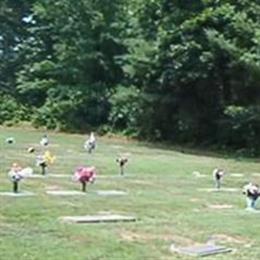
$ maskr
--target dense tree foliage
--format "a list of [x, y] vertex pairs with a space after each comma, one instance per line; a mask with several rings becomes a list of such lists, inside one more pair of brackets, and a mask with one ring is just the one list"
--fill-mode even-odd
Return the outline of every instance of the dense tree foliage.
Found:
[[11, 119], [30, 120], [35, 124], [55, 128], [75, 130], [87, 130], [91, 128], [118, 131], [145, 138], [200, 144], [215, 145], [249, 151], [256, 155], [260, 150], [260, 3], [256, 0], [200, 0], [196, 1], [164, 0], [151, 0], [147, 1], [135, 0], [82, 0], [78, 1], [64, 0], [2, 0], [0, 6], [0, 54], [1, 58], [0, 75], [1, 106], [0, 121], [10, 121]]

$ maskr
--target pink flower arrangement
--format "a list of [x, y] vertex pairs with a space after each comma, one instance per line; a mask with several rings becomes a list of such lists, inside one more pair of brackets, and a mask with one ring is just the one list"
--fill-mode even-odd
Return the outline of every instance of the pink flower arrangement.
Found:
[[82, 191], [86, 191], [86, 184], [89, 183], [93, 183], [95, 181], [96, 177], [96, 171], [95, 167], [91, 166], [92, 167], [78, 167], [75, 172], [74, 175], [75, 180], [81, 183], [82, 185]]

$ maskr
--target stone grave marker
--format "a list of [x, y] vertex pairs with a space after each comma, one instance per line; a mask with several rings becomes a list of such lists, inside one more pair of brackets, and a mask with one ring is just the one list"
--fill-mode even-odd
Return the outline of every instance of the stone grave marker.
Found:
[[53, 178], [72, 178], [72, 175], [64, 174], [49, 174], [46, 176]]
[[105, 196], [122, 196], [127, 195], [127, 192], [119, 190], [100, 190], [96, 191], [97, 196], [98, 195]]
[[16, 192], [18, 193], [10, 192], [0, 192], [0, 196], [4, 196], [17, 197], [21, 197], [34, 196], [35, 194], [31, 192], [24, 191], [22, 192]]
[[173, 244], [171, 247], [171, 251], [174, 252], [181, 254], [192, 256], [196, 256], [197, 257], [213, 255], [223, 253], [227, 253], [232, 251], [232, 249], [221, 246], [211, 245], [204, 244], [206, 245], [199, 245], [184, 247], [179, 247], [181, 248], [175, 247]]
[[244, 177], [244, 174], [240, 173], [231, 173], [230, 176], [232, 177], [241, 178], [239, 177]]
[[68, 190], [50, 190], [45, 192], [48, 193], [46, 194], [57, 196], [81, 196], [86, 195], [86, 193], [78, 191]]
[[214, 188], [199, 188], [198, 191], [214, 192], [222, 192], [220, 191], [225, 192], [237, 192], [240, 190], [237, 188], [222, 188], [218, 189]]
[[77, 216], [69, 216], [61, 217], [60, 219], [65, 222], [72, 223], [79, 223], [77, 224], [86, 223], [103, 223], [128, 222], [132, 222], [138, 220], [133, 216], [129, 216], [114, 214], [106, 214], [102, 215], [95, 215]]

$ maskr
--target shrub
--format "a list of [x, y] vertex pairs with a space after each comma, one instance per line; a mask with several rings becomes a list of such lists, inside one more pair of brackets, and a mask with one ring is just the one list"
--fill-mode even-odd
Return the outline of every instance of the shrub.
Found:
[[224, 112], [224, 119], [220, 121], [219, 127], [220, 137], [221, 142], [229, 146], [233, 147], [237, 149], [242, 149], [251, 153], [257, 154], [260, 150], [260, 106], [251, 106], [247, 107], [237, 106], [228, 106]]
[[128, 87], [122, 86], [118, 86], [114, 94], [110, 97], [109, 101], [111, 105], [111, 109], [108, 120], [111, 126], [112, 130], [120, 131], [127, 135], [131, 135], [132, 136], [137, 134], [137, 119], [140, 112], [140, 108], [139, 91], [135, 86]]

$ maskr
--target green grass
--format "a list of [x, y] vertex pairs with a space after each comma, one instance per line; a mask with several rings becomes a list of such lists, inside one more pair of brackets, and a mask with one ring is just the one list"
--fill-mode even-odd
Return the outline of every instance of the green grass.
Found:
[[[199, 192], [197, 188], [209, 188], [213, 186], [211, 174], [214, 167], [222, 167], [229, 172], [238, 172], [246, 174], [241, 178], [234, 178], [227, 174], [223, 186], [241, 188], [248, 179], [260, 183], [260, 177], [254, 177], [251, 173], [260, 172], [260, 163], [252, 160], [238, 160], [199, 153], [182, 153], [166, 147], [159, 148], [151, 145], [117, 139], [99, 138], [97, 150], [90, 156], [82, 149], [86, 136], [50, 133], [51, 144], [49, 150], [57, 156], [55, 164], [50, 167], [49, 172], [57, 174], [72, 174], [77, 165], [95, 165], [99, 175], [118, 176], [118, 170], [115, 160], [120, 153], [128, 153], [130, 159], [126, 169], [127, 175], [123, 178], [99, 178], [94, 185], [88, 186], [88, 194], [84, 197], [53, 197], [44, 192], [55, 185], [61, 189], [80, 190], [80, 185], [68, 179], [26, 179], [20, 184], [20, 189], [35, 192], [38, 196], [18, 198], [0, 196], [0, 260], [46, 260], [73, 260], [82, 259], [96, 260], [103, 259], [128, 260], [193, 259], [172, 253], [168, 250], [172, 243], [179, 245], [189, 245], [193, 242], [204, 243], [213, 235], [225, 234], [228, 238], [219, 243], [236, 249], [233, 253], [209, 257], [206, 259], [260, 259], [260, 250], [257, 246], [260, 242], [260, 215], [244, 211], [245, 199], [240, 192], [221, 192], [215, 193]], [[13, 162], [17, 162], [24, 166], [33, 166], [36, 173], [40, 171], [35, 166], [35, 155], [27, 153], [26, 149], [33, 144], [40, 151], [39, 141], [43, 132], [27, 129], [0, 128], [1, 147], [0, 168], [0, 191], [10, 191], [11, 184], [7, 177], [8, 169]], [[64, 224], [57, 219], [62, 216], [96, 214], [103, 211], [107, 211], [138, 216], [139, 221], [132, 223], [123, 223], [84, 225]], [[93, 191], [101, 189], [118, 189], [127, 191], [130, 195], [119, 197], [104, 197], [95, 195]], [[235, 208], [218, 210], [209, 208], [208, 204], [232, 204]], [[3, 142], [8, 135], [16, 138], [16, 144], [8, 145]], [[204, 178], [197, 178], [192, 175], [193, 170], [208, 175]]]

